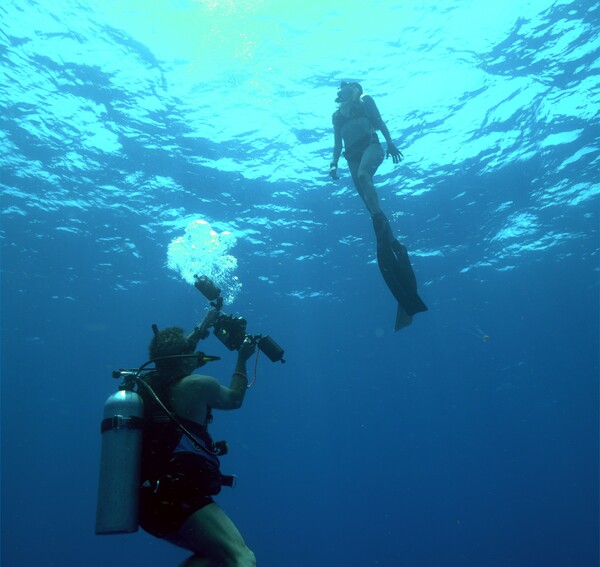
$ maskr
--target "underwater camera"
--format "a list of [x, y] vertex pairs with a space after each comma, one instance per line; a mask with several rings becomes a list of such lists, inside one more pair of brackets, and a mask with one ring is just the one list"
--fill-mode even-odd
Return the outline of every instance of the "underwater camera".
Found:
[[211, 302], [212, 312], [209, 316], [210, 322], [208, 326], [212, 326], [214, 335], [230, 350], [239, 350], [245, 339], [249, 339], [273, 362], [286, 362], [283, 358], [284, 351], [269, 335], [251, 335], [246, 332], [247, 320], [241, 317], [226, 314], [221, 311], [223, 303], [220, 289], [209, 277], [196, 275], [194, 286]]

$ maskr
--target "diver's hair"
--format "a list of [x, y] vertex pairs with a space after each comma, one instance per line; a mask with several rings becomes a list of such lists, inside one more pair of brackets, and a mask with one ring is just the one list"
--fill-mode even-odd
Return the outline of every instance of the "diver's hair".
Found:
[[345, 86], [352, 86], [357, 88], [358, 89], [361, 96], [363, 95], [363, 89], [360, 83], [356, 82], [353, 82], [341, 81], [340, 85], [340, 89], [341, 88]]
[[[184, 330], [179, 327], [170, 327], [157, 332], [149, 344], [149, 355], [150, 359], [156, 359], [162, 357], [173, 355], [187, 354], [191, 352], [190, 344], [184, 334]], [[172, 358], [174, 359], [160, 360], [156, 362], [156, 368], [160, 375], [165, 377], [182, 376], [186, 374], [186, 369], [190, 365], [186, 363], [186, 359]]]

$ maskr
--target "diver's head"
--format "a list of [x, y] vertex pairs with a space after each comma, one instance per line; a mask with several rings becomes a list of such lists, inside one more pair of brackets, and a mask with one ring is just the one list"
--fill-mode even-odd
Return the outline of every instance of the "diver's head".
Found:
[[[184, 334], [183, 329], [176, 327], [172, 327], [160, 330], [153, 325], [154, 336], [149, 345], [149, 355], [152, 360], [175, 355], [183, 355], [193, 353], [195, 346]], [[190, 374], [197, 366], [194, 356], [187, 358], [169, 358], [162, 360], [156, 360], [156, 368], [160, 375], [167, 377], [184, 376]]]
[[362, 86], [357, 82], [351, 82], [341, 81], [340, 86], [337, 93], [337, 97], [335, 102], [340, 103], [344, 103], [359, 99], [363, 92]]

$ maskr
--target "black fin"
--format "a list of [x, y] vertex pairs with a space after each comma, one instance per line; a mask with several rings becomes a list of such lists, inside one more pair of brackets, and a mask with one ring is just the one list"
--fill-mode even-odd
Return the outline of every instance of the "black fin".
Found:
[[398, 305], [396, 317], [395, 326], [394, 330], [397, 331], [405, 327], [409, 326], [412, 322], [412, 315], [408, 315], [401, 305], [399, 303]]
[[387, 218], [381, 213], [372, 217], [377, 239], [377, 259], [380, 270], [386, 284], [406, 314], [411, 317], [416, 313], [427, 311], [427, 307], [418, 294], [416, 277], [412, 268], [406, 248], [393, 237]]

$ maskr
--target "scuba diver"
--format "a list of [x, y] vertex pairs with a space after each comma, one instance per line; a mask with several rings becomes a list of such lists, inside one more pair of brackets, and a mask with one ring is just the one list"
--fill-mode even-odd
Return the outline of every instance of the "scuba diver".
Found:
[[[231, 519], [212, 499], [225, 486], [233, 487], [235, 477], [221, 474], [219, 457], [228, 453], [225, 441], [214, 442], [208, 430], [213, 410], [232, 410], [241, 408], [247, 390], [255, 381], [259, 351], [273, 362], [285, 363], [284, 350], [268, 335], [246, 333], [246, 319], [222, 312], [223, 300], [220, 289], [207, 276], [196, 276], [194, 285], [210, 302], [210, 308], [203, 319], [187, 337], [179, 326], [160, 330], [152, 324], [153, 337], [149, 345], [149, 360], [137, 368], [122, 368], [113, 372], [113, 377], [122, 380], [117, 391], [106, 400], [101, 425], [102, 441], [96, 517], [96, 535], [134, 533], [141, 527], [150, 534], [193, 552], [181, 567], [256, 567], [255, 557]], [[220, 358], [194, 351], [199, 341], [208, 337], [210, 328], [216, 338], [231, 351], [237, 351], [237, 360], [229, 386], [222, 385], [214, 377], [193, 373], [195, 369]], [[256, 352], [253, 383], [248, 384], [247, 360]]]
[[[113, 378], [123, 378], [119, 390], [106, 400], [101, 428], [102, 440], [96, 521], [96, 535], [134, 533], [140, 526], [150, 534], [193, 552], [181, 567], [256, 567], [255, 557], [231, 519], [212, 499], [225, 486], [233, 487], [235, 477], [221, 474], [219, 456], [227, 453], [225, 441], [214, 442], [208, 430], [213, 410], [229, 410], [241, 408], [248, 386], [246, 363], [257, 347], [271, 358], [283, 361], [283, 350], [270, 338], [262, 338], [263, 342], [243, 333], [245, 320], [222, 315], [222, 328], [233, 332], [219, 336], [229, 349], [239, 351], [229, 387], [223, 386], [214, 377], [192, 373], [197, 368], [220, 358], [194, 351], [199, 338], [205, 338], [218, 313], [214, 308], [187, 338], [179, 326], [160, 330], [153, 324], [154, 336], [149, 346], [150, 360], [137, 369], [122, 369], [113, 372]], [[153, 363], [155, 368], [147, 369]]]
[[342, 150], [342, 145], [354, 185], [372, 217], [377, 243], [377, 259], [379, 268], [386, 284], [398, 302], [395, 330], [399, 330], [412, 322], [413, 315], [428, 309], [417, 293], [416, 279], [405, 247], [394, 238], [387, 218], [380, 208], [376, 189], [373, 183], [373, 177], [384, 158], [384, 152], [376, 131], [381, 131], [387, 143], [386, 157], [391, 156], [394, 164], [399, 163], [403, 157], [402, 152], [397, 149], [372, 97], [363, 94], [362, 86], [358, 83], [342, 81], [337, 94], [336, 102], [339, 106], [332, 116], [334, 131], [334, 142], [333, 157], [330, 167], [330, 175], [334, 181], [338, 179], [338, 163]]
[[182, 567], [196, 567], [213, 565], [253, 567], [256, 563], [253, 552], [248, 548], [236, 526], [223, 510], [212, 500], [224, 484], [232, 486], [232, 477], [221, 476], [218, 455], [225, 453], [211, 438], [207, 428], [212, 420], [212, 410], [232, 410], [241, 408], [248, 386], [246, 363], [255, 350], [255, 344], [247, 337], [239, 349], [236, 364], [229, 387], [223, 386], [214, 377], [191, 373], [197, 366], [197, 358], [191, 357], [173, 358], [173, 355], [187, 355], [193, 352], [197, 341], [193, 333], [186, 338], [181, 328], [173, 327], [155, 332], [149, 347], [150, 358], [156, 361], [156, 371], [146, 381], [158, 397], [195, 438], [193, 442], [164, 413], [153, 398], [141, 392], [149, 425], [145, 428], [142, 452], [139, 520], [143, 529], [149, 533], [193, 552], [193, 556], [184, 562]]

